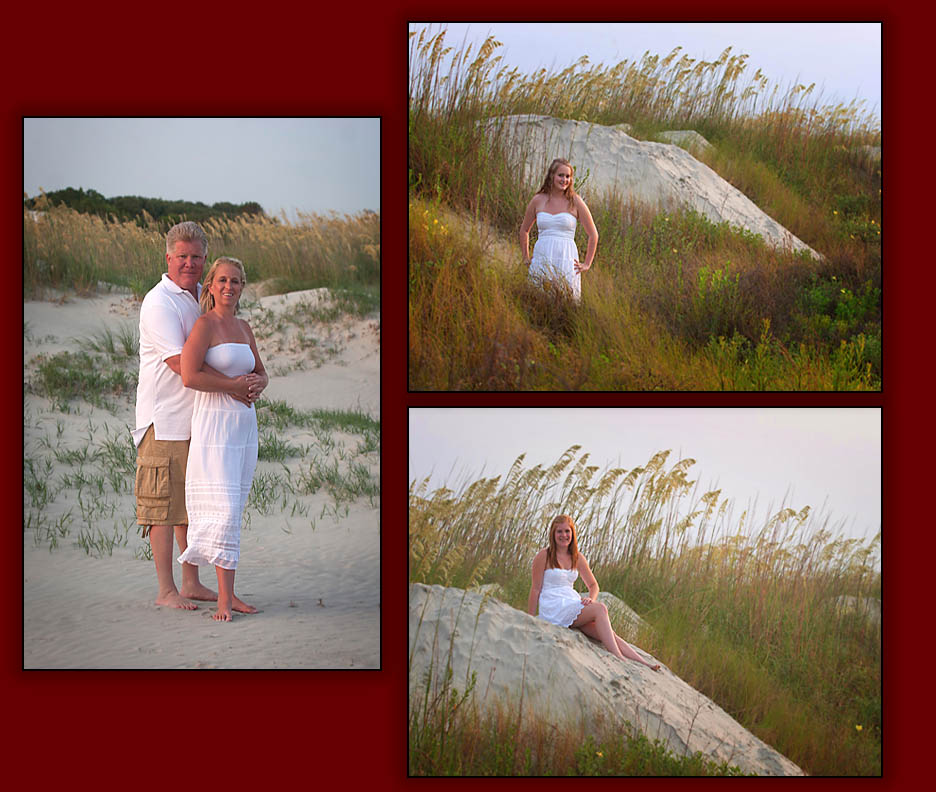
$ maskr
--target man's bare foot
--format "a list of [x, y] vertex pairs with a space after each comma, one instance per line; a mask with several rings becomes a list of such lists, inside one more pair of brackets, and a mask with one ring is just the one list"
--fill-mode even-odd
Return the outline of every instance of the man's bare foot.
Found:
[[181, 591], [181, 596], [191, 599], [205, 601], [217, 601], [217, 593], [213, 591], [199, 582], [192, 586], [183, 585]]
[[195, 610], [198, 606], [194, 603], [190, 602], [186, 599], [177, 591], [173, 591], [157, 597], [154, 604], [158, 605], [187, 610]]
[[212, 616], [213, 620], [218, 621], [232, 621], [232, 616], [230, 608], [226, 606], [219, 606]]
[[242, 601], [236, 596], [233, 597], [232, 606], [233, 610], [242, 613], [251, 614], [259, 612], [257, 608]]

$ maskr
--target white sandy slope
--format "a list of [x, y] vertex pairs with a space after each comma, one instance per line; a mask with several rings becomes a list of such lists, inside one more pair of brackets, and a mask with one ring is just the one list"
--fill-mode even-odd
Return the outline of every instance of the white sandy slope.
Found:
[[[155, 606], [156, 580], [153, 562], [137, 557], [145, 544], [136, 532], [132, 480], [126, 493], [105, 492], [101, 499], [109, 513], [98, 512], [93, 527], [82, 522], [75, 487], [65, 488], [42, 511], [48, 522], [71, 510], [71, 531], [52, 549], [24, 525], [24, 668], [232, 668], [359, 669], [380, 667], [379, 509], [365, 498], [337, 506], [323, 488], [313, 495], [286, 496], [286, 510], [277, 505], [268, 516], [248, 508], [249, 521], [242, 534], [236, 593], [262, 610], [257, 615], [236, 615], [231, 623], [215, 623], [210, 617], [212, 604], [203, 602], [195, 612]], [[259, 351], [272, 375], [265, 397], [285, 401], [295, 409], [357, 409], [379, 419], [379, 320], [375, 317], [324, 324], [312, 322], [303, 327], [304, 343], [293, 339], [297, 327], [289, 326], [258, 339]], [[127, 295], [109, 294], [86, 298], [70, 296], [62, 303], [30, 301], [25, 303], [24, 369], [28, 380], [37, 355], [87, 348], [82, 339], [99, 335], [103, 328], [137, 327], [139, 302]], [[72, 401], [69, 414], [57, 411], [47, 399], [25, 393], [24, 457], [52, 458], [51, 448], [77, 450], [126, 433], [134, 421], [133, 395], [114, 398], [115, 412]], [[76, 545], [81, 530], [127, 535], [127, 543], [98, 558]], [[286, 304], [323, 297], [316, 291], [261, 299], [261, 305], [278, 312]], [[335, 453], [353, 457], [361, 437], [334, 431]], [[315, 446], [317, 439], [310, 431], [291, 426], [279, 436], [291, 444]], [[79, 468], [53, 460], [52, 482]], [[362, 459], [375, 477], [379, 475], [379, 452], [371, 451]], [[215, 569], [202, 567], [201, 580], [216, 589]], [[257, 473], [283, 471], [280, 463], [261, 461]], [[24, 491], [24, 522], [35, 511]], [[293, 472], [307, 460], [289, 460]], [[307, 347], [311, 337], [319, 342], [316, 348]], [[91, 487], [82, 493], [86, 505]], [[99, 470], [86, 463], [85, 472]]]
[[[411, 583], [409, 602], [409, 682], [411, 707], [419, 707], [425, 696], [428, 677], [431, 697], [440, 693], [448, 665], [452, 670], [451, 685], [462, 694], [472, 673], [477, 674], [472, 699], [483, 709], [506, 708], [514, 714], [522, 708], [523, 718], [588, 733], [599, 726], [613, 729], [628, 723], [652, 740], [660, 739], [677, 755], [701, 753], [713, 761], [738, 766], [744, 773], [760, 775], [803, 775], [802, 769], [744, 728], [714, 702], [692, 688], [663, 664], [659, 673], [633, 661], [622, 661], [578, 631], [553, 625], [478, 592]], [[635, 645], [634, 649], [648, 662], [662, 662]]]

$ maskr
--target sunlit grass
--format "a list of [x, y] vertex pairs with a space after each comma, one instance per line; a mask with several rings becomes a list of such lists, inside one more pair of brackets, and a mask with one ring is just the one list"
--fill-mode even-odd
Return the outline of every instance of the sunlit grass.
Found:
[[[373, 289], [379, 285], [380, 257], [379, 215], [367, 211], [354, 215], [325, 216], [300, 213], [296, 221], [261, 216], [215, 219], [202, 224], [209, 239], [209, 260], [224, 254], [244, 261], [249, 284], [268, 280], [273, 293], [322, 287], [344, 289], [357, 300], [365, 299], [373, 305]], [[49, 287], [71, 292], [94, 291], [100, 281], [128, 288], [139, 297], [146, 293], [165, 271], [165, 229], [152, 221], [145, 225], [83, 214], [63, 206], [47, 207], [40, 213], [24, 211], [24, 296], [38, 296]]]

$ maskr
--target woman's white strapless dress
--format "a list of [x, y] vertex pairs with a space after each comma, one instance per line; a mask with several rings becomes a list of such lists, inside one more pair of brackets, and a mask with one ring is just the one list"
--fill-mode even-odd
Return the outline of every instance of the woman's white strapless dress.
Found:
[[536, 215], [538, 235], [534, 248], [529, 269], [529, 278], [538, 283], [548, 280], [567, 285], [576, 301], [580, 300], [581, 292], [581, 275], [574, 269], [574, 262], [579, 258], [574, 239], [577, 222], [576, 217], [568, 212], [551, 213], [540, 211]]
[[544, 572], [542, 587], [539, 595], [538, 612], [539, 617], [559, 626], [568, 627], [573, 623], [580, 613], [584, 606], [580, 594], [574, 590], [573, 584], [579, 574], [576, 569], [566, 570], [558, 568], [547, 568]]
[[[240, 534], [243, 513], [251, 487], [258, 456], [258, 429], [255, 409], [236, 400], [228, 394], [197, 391], [195, 399], [185, 485], [186, 508], [188, 515], [187, 548], [177, 560], [198, 565], [216, 565], [226, 569], [236, 569], [239, 558]], [[256, 364], [250, 345], [243, 343], [222, 343], [208, 349], [205, 356], [206, 364], [231, 378], [252, 372]]]

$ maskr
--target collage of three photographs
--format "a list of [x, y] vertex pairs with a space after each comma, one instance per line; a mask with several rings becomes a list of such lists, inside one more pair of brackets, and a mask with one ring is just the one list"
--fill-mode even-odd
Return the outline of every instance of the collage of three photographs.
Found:
[[[22, 671], [221, 671], [340, 671], [334, 697], [405, 691], [405, 760], [391, 751], [403, 777], [882, 775], [881, 609], [883, 362], [881, 23], [406, 23], [406, 208], [389, 207], [386, 153], [403, 120], [362, 106], [360, 116], [241, 116], [23, 115], [24, 454]], [[396, 506], [405, 448], [408, 491], [405, 519]], [[406, 439], [387, 435], [383, 414], [406, 426]], [[406, 326], [400, 345], [383, 327]], [[406, 307], [394, 300], [405, 272]]]

